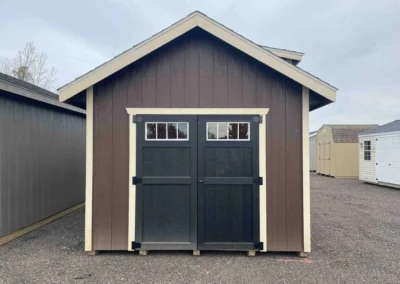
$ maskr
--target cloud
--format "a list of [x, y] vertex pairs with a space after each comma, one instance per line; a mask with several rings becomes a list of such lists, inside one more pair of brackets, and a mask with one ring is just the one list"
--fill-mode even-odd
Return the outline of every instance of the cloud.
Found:
[[339, 88], [337, 102], [311, 113], [311, 129], [319, 128], [322, 123], [383, 123], [398, 118], [397, 104], [400, 98], [400, 27], [400, 1], [339, 0], [335, 1], [314, 1], [292, 0], [261, 1], [205, 0], [198, 1], [184, 0], [151, 0], [145, 1], [105, 0], [65, 1], [7, 1], [1, 5], [4, 12], [0, 20], [0, 33], [3, 39], [0, 45], [0, 59], [11, 56], [29, 41], [34, 41], [37, 47], [48, 54], [50, 64], [59, 69], [57, 87], [70, 81], [172, 24], [195, 10], [199, 10], [246, 37], [261, 44], [305, 52], [304, 59], [300, 66]]

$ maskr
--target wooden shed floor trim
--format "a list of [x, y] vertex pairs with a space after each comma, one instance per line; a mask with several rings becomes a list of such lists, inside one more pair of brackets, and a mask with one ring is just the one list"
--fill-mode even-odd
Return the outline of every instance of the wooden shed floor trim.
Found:
[[85, 206], [85, 202], [83, 202], [58, 213], [47, 218], [27, 226], [7, 235], [0, 237], [0, 245], [6, 244], [7, 243], [26, 234], [35, 230], [56, 220], [77, 210]]

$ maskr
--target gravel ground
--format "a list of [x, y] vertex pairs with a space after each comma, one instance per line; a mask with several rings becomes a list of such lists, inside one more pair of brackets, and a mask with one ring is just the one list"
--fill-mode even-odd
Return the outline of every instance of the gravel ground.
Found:
[[87, 256], [83, 251], [84, 213], [82, 209], [7, 244], [0, 247], [0, 283], [192, 283], [400, 283], [400, 190], [365, 184], [355, 179], [335, 179], [323, 177], [312, 174], [311, 182], [312, 228], [312, 252], [307, 259], [300, 259], [294, 254], [271, 253], [261, 254], [251, 258], [242, 252], [202, 252], [201, 257], [194, 257], [188, 252], [151, 252], [146, 258], [135, 253], [119, 252], [103, 253], [93, 257]]

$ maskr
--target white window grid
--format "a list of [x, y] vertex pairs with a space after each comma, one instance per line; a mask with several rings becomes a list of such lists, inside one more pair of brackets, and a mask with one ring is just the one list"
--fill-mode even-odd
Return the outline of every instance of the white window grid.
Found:
[[[250, 130], [251, 132], [250, 126], [250, 122], [240, 122], [234, 121], [226, 122], [220, 121], [216, 122], [212, 121], [213, 122], [207, 122], [206, 125], [206, 140], [209, 141], [250, 141]], [[220, 139], [218, 138], [219, 130], [219, 123], [224, 123], [228, 124], [227, 131], [227, 139]], [[209, 124], [212, 123], [216, 123], [217, 125], [217, 135], [216, 139], [210, 139], [208, 136], [208, 132]], [[247, 139], [239, 139], [239, 124], [247, 124], [248, 126], [248, 132]], [[230, 139], [229, 136], [229, 124], [238, 124], [237, 131], [237, 138], [235, 139]]]
[[[189, 141], [189, 123], [187, 122], [179, 122], [171, 121], [165, 122], [157, 121], [159, 122], [153, 121], [149, 122], [145, 122], [145, 140], [148, 141]], [[170, 124], [173, 123], [177, 125], [176, 132], [176, 139], [172, 139], [168, 138], [168, 124]], [[161, 139], [157, 138], [158, 136], [158, 124], [166, 124], [166, 139]], [[148, 129], [147, 125], [149, 124], [156, 124], [156, 138], [150, 138], [150, 140], [147, 136]], [[187, 128], [187, 138], [179, 138], [179, 124], [186, 124]]]
[[[364, 141], [363, 145], [364, 147], [364, 160], [369, 161], [371, 160], [371, 149], [372, 151], [371, 147], [372, 147], [371, 141]], [[367, 147], [368, 145], [368, 149]]]

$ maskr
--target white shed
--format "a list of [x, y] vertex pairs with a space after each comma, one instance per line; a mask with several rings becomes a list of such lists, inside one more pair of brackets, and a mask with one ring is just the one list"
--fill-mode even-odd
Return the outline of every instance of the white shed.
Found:
[[309, 133], [309, 139], [310, 165], [310, 172], [315, 172], [316, 170], [317, 151], [317, 136], [318, 132], [316, 131], [314, 131]]
[[359, 147], [360, 151], [359, 160], [359, 176], [360, 180], [367, 182], [400, 188], [400, 120], [397, 120], [360, 134], [359, 137]]

